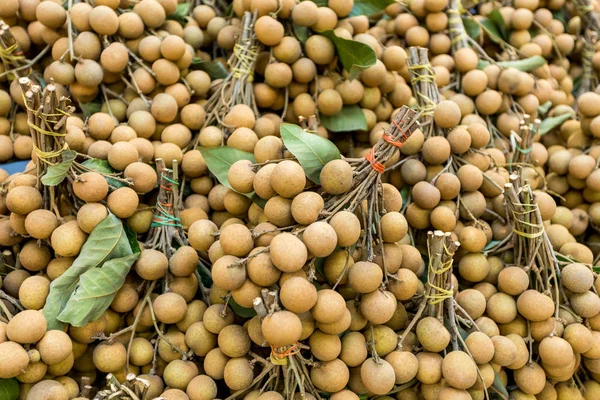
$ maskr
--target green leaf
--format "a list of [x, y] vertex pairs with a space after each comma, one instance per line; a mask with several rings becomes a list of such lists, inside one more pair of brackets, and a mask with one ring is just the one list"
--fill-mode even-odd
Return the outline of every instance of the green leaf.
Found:
[[574, 118], [574, 115], [570, 113], [568, 113], [553, 117], [547, 118], [542, 121], [539, 130], [539, 134], [543, 135], [549, 132], [553, 129], [562, 125], [566, 121]]
[[569, 19], [565, 14], [565, 9], [563, 8], [559, 9], [561, 10], [554, 11], [552, 12], [553, 18], [553, 19], [558, 20], [562, 23], [565, 28], [567, 28], [568, 21]]
[[0, 400], [17, 400], [19, 396], [20, 387], [18, 381], [14, 378], [10, 379], [0, 379]]
[[[533, 56], [528, 58], [520, 60], [510, 61], [503, 61], [495, 63], [499, 66], [503, 68], [514, 68], [524, 72], [528, 72], [545, 65], [547, 61], [543, 57], [539, 56]], [[477, 68], [482, 69], [491, 63], [487, 61], [483, 60], [479, 60]]]
[[300, 0], [303, 1], [311, 1], [317, 5], [319, 7], [327, 7], [328, 5], [328, 0]]
[[79, 105], [83, 115], [84, 119], [87, 118], [96, 113], [101, 112], [102, 104], [101, 102], [91, 102], [87, 103], [80, 103]]
[[[112, 168], [107, 160], [95, 159], [88, 159], [82, 163], [82, 165], [93, 171], [101, 173], [101, 174], [116, 175], [117, 171]], [[117, 188], [126, 186], [126, 184], [120, 181], [107, 176], [105, 178], [110, 186]]]
[[70, 150], [66, 150], [61, 153], [62, 162], [48, 167], [47, 171], [41, 179], [41, 182], [46, 186], [56, 186], [63, 182], [77, 155], [77, 152]]
[[226, 68], [221, 63], [217, 62], [212, 62], [206, 61], [198, 57], [194, 57], [192, 61], [190, 68], [194, 70], [201, 70], [207, 73], [213, 80], [218, 79], [225, 79], [229, 74]]
[[549, 99], [547, 102], [542, 105], [541, 104], [538, 108], [538, 113], [541, 114], [545, 114], [548, 112], [552, 105], [552, 103]]
[[492, 41], [496, 43], [502, 42], [503, 40], [499, 31], [495, 24], [489, 19], [487, 18], [483, 18], [480, 22], [483, 29]]
[[483, 251], [487, 251], [492, 249], [500, 243], [500, 241], [498, 240], [493, 240], [484, 247]]
[[247, 308], [243, 307], [236, 302], [232, 297], [229, 301], [229, 305], [235, 314], [243, 318], [251, 318], [258, 314], [256, 312], [253, 308]]
[[506, 388], [502, 382], [498, 373], [495, 373], [495, 377], [493, 382], [492, 387], [500, 393], [507, 399], [509, 398], [509, 395]]
[[321, 276], [325, 277], [324, 269], [324, 265], [326, 260], [325, 258], [315, 258], [315, 259], [314, 263], [315, 269]]
[[49, 330], [54, 329], [62, 330], [66, 324], [57, 318], [66, 305], [78, 284], [82, 274], [91, 269], [99, 267], [109, 259], [127, 256], [133, 254], [121, 221], [114, 214], [109, 214], [101, 223], [96, 226], [83, 246], [79, 255], [69, 269], [58, 278], [52, 281], [43, 311], [47, 321]]
[[[227, 175], [232, 164], [239, 160], [248, 160], [254, 163], [256, 162], [253, 154], [236, 149], [232, 147], [222, 146], [223, 147], [205, 148], [200, 148], [201, 153], [207, 165], [209, 170], [217, 179], [223, 185], [233, 190], [230, 186]], [[253, 192], [249, 193], [242, 193], [263, 208], [265, 207], [266, 201], [258, 196]]]
[[370, 46], [353, 40], [349, 40], [338, 37], [333, 30], [319, 31], [318, 33], [330, 39], [334, 45], [339, 59], [344, 69], [348, 71], [350, 76], [349, 79], [354, 79], [364, 69], [375, 65], [377, 59], [374, 51]]
[[173, 14], [167, 16], [167, 19], [174, 20], [184, 24], [187, 22], [186, 19], [189, 13], [190, 5], [189, 1], [186, 3], [181, 3], [177, 5], [176, 10]]
[[296, 37], [300, 42], [305, 43], [308, 38], [309, 34], [309, 30], [308, 27], [301, 26], [294, 24], [292, 26], [293, 32]]
[[481, 34], [481, 29], [479, 25], [476, 21], [471, 18], [463, 18], [463, 24], [466, 32], [468, 36], [477, 41], [479, 38]]
[[350, 11], [349, 17], [357, 16], [362, 15], [369, 16], [380, 12], [384, 10], [388, 6], [396, 2], [393, 0], [354, 0], [354, 5], [351, 12]]
[[110, 306], [119, 289], [123, 286], [126, 277], [132, 265], [139, 257], [140, 253], [135, 253], [124, 257], [111, 259], [107, 261], [99, 268], [93, 268], [88, 270], [81, 275], [79, 279], [79, 284], [69, 299], [65, 307], [57, 317], [61, 321], [79, 327], [83, 326], [89, 322], [97, 320]]
[[320, 120], [323, 126], [330, 131], [337, 132], [347, 132], [360, 130], [365, 131], [367, 130], [367, 121], [361, 108], [357, 105], [347, 105], [342, 108], [342, 111], [337, 114], [329, 116], [320, 115]]
[[308, 133], [298, 126], [293, 124], [284, 123], [280, 125], [281, 137], [286, 147], [297, 159], [301, 165], [307, 177], [316, 184], [320, 184], [320, 173], [325, 164], [332, 160], [341, 158], [338, 148], [332, 142], [315, 134]]
[[128, 242], [131, 248], [133, 253], [137, 253], [142, 251], [141, 250], [137, 239], [137, 235], [127, 223], [123, 223], [123, 227], [127, 236]]
[[497, 27], [501, 37], [505, 40], [508, 40], [508, 34], [504, 21], [502, 14], [500, 13], [498, 9], [494, 9], [493, 11], [488, 14], [488, 17], [494, 24]]
[[405, 207], [408, 203], [408, 197], [410, 193], [410, 187], [408, 186], [404, 186], [400, 191], [401, 194], [403, 207]]

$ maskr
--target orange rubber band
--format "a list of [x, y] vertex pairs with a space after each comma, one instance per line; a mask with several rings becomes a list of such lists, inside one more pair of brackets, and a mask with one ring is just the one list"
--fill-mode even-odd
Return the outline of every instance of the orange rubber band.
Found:
[[278, 352], [276, 347], [275, 347], [271, 345], [272, 351], [273, 356], [280, 359], [294, 355], [300, 353], [300, 347], [298, 346], [298, 342], [295, 343], [288, 348], [282, 352]]
[[385, 169], [385, 166], [381, 163], [379, 161], [375, 160], [374, 149], [375, 148], [371, 148], [370, 152], [365, 156], [365, 159], [369, 161], [374, 170], [375, 170], [379, 173], [383, 173]]
[[404, 143], [399, 141], [394, 138], [390, 136], [386, 133], [384, 133], [382, 137], [384, 141], [385, 141], [389, 144], [398, 148], [400, 148], [402, 147]]
[[[401, 132], [402, 134], [402, 139], [405, 141], [409, 138], [405, 131], [400, 126], [394, 119], [393, 121], [392, 121], [394, 124]], [[403, 120], [399, 121], [402, 123], [405, 121]]]

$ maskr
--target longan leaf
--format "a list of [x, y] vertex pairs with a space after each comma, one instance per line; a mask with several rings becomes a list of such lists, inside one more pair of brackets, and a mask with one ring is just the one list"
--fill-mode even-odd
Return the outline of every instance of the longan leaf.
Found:
[[320, 115], [320, 120], [323, 126], [330, 131], [337, 132], [347, 132], [359, 130], [367, 131], [367, 121], [361, 108], [357, 105], [347, 105], [342, 108], [341, 112], [330, 116]]
[[186, 23], [186, 18], [188, 15], [190, 7], [190, 3], [181, 3], [179, 4], [178, 4], [174, 13], [168, 16], [167, 15], [167, 19], [174, 20], [184, 24]]
[[552, 103], [549, 99], [547, 102], [543, 104], [538, 107], [538, 114], [545, 114], [548, 112], [552, 105]]
[[568, 113], [553, 117], [547, 118], [542, 121], [539, 130], [539, 134], [543, 135], [549, 132], [553, 129], [562, 125], [566, 121], [574, 118], [574, 115], [570, 113]]
[[292, 24], [293, 33], [300, 42], [305, 43], [308, 38], [309, 34], [309, 31], [307, 27], [296, 25], [298, 24]]
[[235, 314], [240, 317], [245, 318], [251, 318], [257, 315], [255, 310], [253, 308], [249, 308], [243, 307], [236, 302], [232, 297], [229, 302], [229, 305]]
[[491, 388], [503, 396], [507, 399], [509, 398], [509, 395], [505, 386], [497, 373], [495, 373], [495, 377], [492, 385]]
[[126, 186], [124, 183], [116, 179], [114, 179], [105, 175], [117, 174], [117, 171], [112, 168], [107, 160], [95, 159], [88, 159], [82, 163], [82, 165], [92, 171], [104, 174], [108, 184], [114, 188], [118, 188]]
[[362, 15], [369, 16], [380, 12], [390, 5], [395, 3], [395, 0], [354, 0], [354, 5], [349, 15], [349, 17]]
[[494, 23], [497, 28], [500, 35], [504, 40], [508, 40], [508, 33], [505, 24], [504, 19], [502, 15], [498, 9], [494, 9], [493, 11], [488, 14], [488, 18]]
[[373, 49], [367, 45], [357, 41], [344, 39], [337, 36], [333, 30], [328, 30], [324, 31], [319, 31], [318, 33], [330, 39], [333, 43], [336, 49], [337, 56], [342, 64], [343, 68], [349, 72], [349, 79], [351, 80], [357, 77], [362, 70], [375, 65], [377, 58]]
[[41, 179], [42, 184], [46, 186], [56, 186], [63, 182], [77, 155], [76, 151], [70, 150], [66, 150], [61, 153], [62, 162], [52, 165], [48, 167], [47, 171]]
[[473, 19], [469, 18], [463, 18], [463, 24], [466, 32], [468, 36], [477, 41], [480, 38], [481, 34], [481, 29], [479, 25]]
[[491, 20], [487, 18], [483, 18], [480, 22], [483, 29], [492, 41], [496, 43], [503, 42], [503, 40], [499, 31], [495, 24]]
[[102, 103], [100, 102], [91, 102], [87, 103], [80, 103], [79, 105], [83, 115], [84, 119], [88, 118], [92, 115], [101, 111]]
[[19, 382], [14, 378], [10, 379], [0, 379], [0, 399], [5, 400], [16, 400], [19, 396], [20, 389]]
[[[207, 148], [199, 148], [209, 170], [217, 179], [223, 185], [233, 190], [228, 180], [228, 172], [231, 166], [234, 163], [239, 160], [248, 160], [254, 163], [256, 162], [253, 154], [236, 149], [232, 147], [222, 146], [223, 147]], [[261, 207], [264, 208], [266, 201], [253, 192], [243, 194]]]
[[95, 227], [82, 247], [79, 255], [69, 269], [51, 283], [50, 288], [43, 311], [48, 324], [48, 329], [57, 329], [62, 330], [66, 324], [57, 317], [65, 307], [78, 284], [82, 274], [91, 269], [99, 267], [108, 260], [127, 256], [133, 253], [122, 223], [120, 219], [111, 213]]
[[330, 141], [317, 135], [306, 132], [299, 126], [287, 123], [280, 124], [280, 132], [283, 142], [286, 147], [296, 158], [299, 162], [308, 178], [316, 184], [320, 184], [320, 173], [325, 164], [332, 160], [341, 158], [338, 148]]
[[194, 57], [192, 61], [190, 68], [194, 70], [201, 70], [207, 73], [213, 80], [218, 79], [223, 79], [227, 77], [229, 73], [225, 67], [221, 63], [217, 62], [212, 62], [206, 61], [198, 57]]
[[59, 320], [65, 323], [69, 323], [73, 326], [83, 326], [89, 322], [97, 320], [109, 307], [119, 289], [123, 286], [126, 277], [132, 265], [139, 257], [140, 253], [139, 252], [119, 258], [116, 258], [106, 261], [101, 267], [89, 269], [80, 276], [79, 283], [67, 303], [65, 307], [58, 316]]

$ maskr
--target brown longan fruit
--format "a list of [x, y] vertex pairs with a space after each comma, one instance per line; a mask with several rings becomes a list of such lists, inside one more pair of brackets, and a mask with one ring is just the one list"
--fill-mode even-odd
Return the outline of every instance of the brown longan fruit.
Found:
[[36, 19], [40, 22], [46, 27], [52, 29], [57, 29], [61, 27], [65, 23], [66, 19], [66, 11], [61, 5], [51, 1], [47, 1], [39, 4], [36, 10]]
[[447, 139], [443, 137], [439, 136], [435, 136], [429, 138], [425, 140], [422, 150], [423, 158], [430, 164], [438, 165], [443, 163], [449, 158], [451, 150], [450, 145]]
[[306, 177], [302, 168], [299, 164], [293, 161], [285, 160], [286, 161], [279, 162], [273, 171], [271, 178], [271, 184], [274, 190], [281, 196], [287, 198], [292, 198], [301, 192], [302, 192], [306, 184]]
[[311, 254], [320, 257], [326, 257], [334, 251], [337, 244], [337, 236], [333, 227], [324, 221], [318, 221], [309, 225], [305, 230], [303, 234], [302, 239], [308, 250]]
[[94, 228], [108, 216], [108, 212], [106, 207], [99, 203], [88, 203], [83, 205], [80, 209], [77, 214], [77, 221], [79, 228], [83, 231], [87, 233], [91, 233]]
[[85, 232], [80, 229], [77, 222], [72, 220], [63, 224], [54, 230], [50, 238], [55, 254], [65, 257], [70, 257], [77, 256], [79, 253], [88, 236]]
[[127, 166], [124, 171], [124, 177], [133, 180], [133, 185], [132, 187], [137, 193], [144, 194], [149, 192], [155, 188], [157, 181], [157, 173], [151, 166], [142, 162], [134, 162]]
[[259, 41], [265, 45], [270, 46], [275, 46], [280, 42], [284, 35], [284, 30], [283, 26], [280, 22], [273, 18], [267, 15], [259, 17], [255, 24], [255, 30], [256, 36]]
[[41, 194], [37, 189], [29, 186], [18, 186], [11, 189], [6, 196], [6, 207], [12, 212], [24, 216], [42, 207], [43, 201]]
[[156, 317], [160, 322], [167, 324], [175, 324], [184, 318], [187, 307], [187, 304], [183, 297], [176, 293], [168, 292], [158, 296], [153, 302], [153, 306]]
[[550, 297], [534, 290], [528, 290], [519, 295], [517, 302], [517, 308], [520, 314], [525, 318], [531, 321], [541, 321], [546, 320], [552, 316], [554, 312], [554, 303]]
[[82, 200], [89, 203], [94, 202], [98, 202], [104, 199], [108, 192], [108, 184], [105, 178], [100, 174], [96, 172], [86, 172], [78, 176], [79, 177], [73, 183], [73, 190], [76, 196]]
[[55, 214], [48, 210], [38, 209], [40, 210], [35, 210], [29, 213], [25, 219], [24, 223], [25, 229], [29, 235], [36, 239], [48, 239], [54, 230], [58, 225], [58, 220]]
[[320, 181], [321, 185], [326, 192], [330, 194], [341, 194], [346, 192], [352, 188], [353, 180], [353, 170], [349, 163], [344, 160], [332, 160], [326, 164], [321, 171], [320, 176]]
[[442, 362], [442, 370], [443, 376], [447, 383], [453, 387], [459, 389], [467, 389], [474, 385], [478, 378], [478, 373], [477, 366], [471, 357], [466, 352], [460, 351], [454, 351], [447, 354]]
[[315, 3], [310, 2], [306, 3], [303, 2], [296, 4], [292, 10], [291, 16], [294, 23], [300, 26], [311, 26], [317, 22], [317, 16], [318, 8]]
[[333, 44], [330, 39], [324, 36], [318, 35], [314, 35], [309, 37], [305, 44], [305, 50], [307, 55], [310, 60], [319, 65], [326, 65], [332, 62], [335, 55], [335, 49]]
[[134, 6], [134, 11], [139, 14], [147, 28], [157, 28], [162, 25], [166, 18], [166, 14], [165, 10], [159, 2], [152, 0], [143, 0]]
[[251, 251], [254, 246], [254, 242], [250, 231], [246, 226], [239, 224], [232, 224], [221, 230], [219, 239], [222, 248], [225, 254], [241, 257], [246, 256]]
[[[177, 116], [178, 108], [177, 102], [174, 97], [168, 94], [164, 93], [160, 93], [153, 98], [151, 109], [151, 113], [154, 118], [159, 122], [164, 123], [169, 123], [175, 120]], [[178, 75], [175, 82], [179, 79]]]
[[162, 253], [152, 249], [143, 249], [139, 258], [134, 265], [135, 270], [140, 277], [147, 280], [155, 280], [164, 277], [168, 268], [168, 258]]
[[25, 310], [16, 314], [9, 322], [6, 327], [6, 335], [9, 340], [22, 344], [28, 344], [37, 342], [45, 335], [47, 324], [46, 319], [41, 311], [33, 310]]
[[31, 276], [23, 281], [19, 289], [19, 300], [25, 309], [35, 310], [39, 310], [43, 308], [50, 289], [50, 282], [47, 278], [40, 276]]
[[96, 346], [93, 352], [93, 362], [96, 368], [103, 372], [114, 372], [119, 370], [125, 366], [127, 358], [126, 355], [126, 348], [121, 342], [115, 342], [111, 344], [104, 342]]
[[120, 218], [125, 219], [133, 215], [136, 211], [139, 204], [139, 199], [137, 193], [133, 189], [126, 187], [122, 187], [112, 192], [107, 199], [107, 205], [111, 212]]
[[109, 7], [102, 5], [98, 5], [91, 10], [88, 16], [90, 25], [93, 30], [97, 33], [101, 35], [113, 35], [118, 31], [119, 27], [119, 19], [115, 11]]
[[48, 330], [36, 346], [39, 351], [42, 361], [49, 365], [61, 362], [68, 358], [72, 351], [72, 342], [70, 337], [65, 333], [59, 330]]
[[434, 118], [437, 125], [443, 128], [453, 128], [458, 125], [460, 121], [461, 115], [460, 109], [457, 104], [450, 100], [444, 100], [437, 104], [434, 114]]

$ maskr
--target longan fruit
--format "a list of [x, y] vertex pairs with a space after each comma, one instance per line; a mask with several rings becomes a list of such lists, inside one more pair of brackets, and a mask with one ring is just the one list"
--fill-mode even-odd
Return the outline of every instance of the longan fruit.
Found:
[[305, 50], [307, 55], [310, 60], [319, 65], [326, 65], [332, 62], [335, 55], [335, 48], [331, 40], [325, 36], [319, 35], [311, 35], [305, 43]]
[[309, 27], [317, 22], [317, 14], [318, 8], [316, 4], [312, 2], [300, 2], [293, 7], [291, 15], [293, 23], [297, 25]]
[[147, 28], [157, 28], [164, 23], [166, 18], [166, 14], [165, 10], [159, 2], [154, 0], [143, 0], [134, 6], [134, 11], [139, 14]]
[[42, 207], [43, 201], [41, 194], [38, 189], [28, 186], [18, 186], [11, 189], [6, 196], [6, 206], [11, 212], [25, 216], [34, 211]]
[[352, 188], [353, 180], [353, 170], [349, 163], [344, 160], [332, 160], [326, 164], [321, 171], [320, 176], [320, 181], [321, 185], [326, 192], [330, 194], [341, 194], [347, 192]]
[[151, 166], [142, 162], [134, 162], [127, 166], [124, 171], [124, 177], [132, 180], [133, 184], [132, 188], [137, 192], [141, 194], [146, 194], [155, 188], [157, 181], [157, 173]]
[[[41, 3], [40, 3], [36, 9], [36, 19], [40, 22], [46, 27], [52, 29], [57, 29], [64, 25], [66, 21], [66, 11], [61, 5], [51, 1], [46, 1]], [[3, 5], [3, 7], [10, 8], [10, 6]]]
[[48, 210], [38, 209], [29, 213], [25, 219], [24, 223], [25, 229], [29, 235], [36, 239], [48, 239], [52, 233], [58, 226], [58, 220], [55, 214]]
[[73, 190], [76, 196], [82, 200], [89, 203], [102, 201], [108, 192], [108, 184], [105, 178], [100, 174], [96, 172], [86, 172], [78, 176], [78, 177], [73, 183]]
[[185, 299], [177, 293], [168, 292], [158, 296], [153, 302], [153, 306], [156, 317], [160, 322], [167, 324], [174, 324], [180, 321], [184, 318], [187, 307]]
[[152, 249], [143, 249], [139, 258], [134, 265], [135, 270], [140, 277], [147, 280], [154, 280], [162, 278], [166, 274], [168, 267], [168, 258], [162, 253]]
[[23, 281], [19, 289], [19, 300], [24, 308], [32, 310], [39, 310], [43, 308], [50, 289], [50, 282], [47, 278], [40, 276], [31, 276]]
[[273, 18], [267, 15], [259, 17], [256, 22], [254, 27], [257, 39], [265, 45], [270, 46], [275, 46], [280, 42], [284, 35], [284, 30], [283, 26], [280, 22]]
[[281, 196], [287, 198], [292, 198], [301, 192], [302, 192], [306, 184], [306, 177], [302, 168], [299, 164], [293, 161], [286, 160], [278, 163], [271, 176], [271, 184], [274, 190]]
[[25, 310], [16, 314], [9, 322], [6, 327], [6, 335], [9, 340], [22, 344], [28, 344], [37, 342], [45, 335], [47, 324], [46, 319], [41, 311], [33, 310]]
[[87, 239], [88, 235], [79, 228], [77, 221], [72, 220], [63, 224], [55, 229], [52, 234], [50, 240], [52, 244], [55, 254], [65, 257], [70, 257], [77, 256]]

